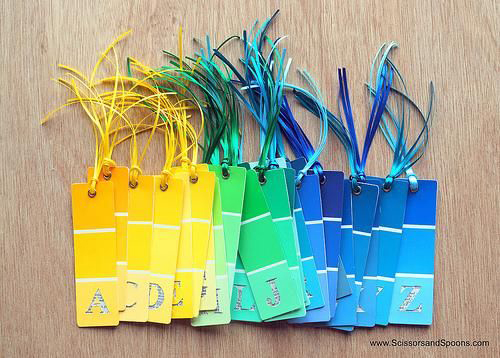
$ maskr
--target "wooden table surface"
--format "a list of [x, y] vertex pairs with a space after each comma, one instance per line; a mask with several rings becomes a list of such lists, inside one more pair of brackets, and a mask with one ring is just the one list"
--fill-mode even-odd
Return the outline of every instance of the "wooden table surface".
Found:
[[[499, 309], [496, 291], [499, 287], [498, 275], [499, 147], [499, 6], [497, 1], [382, 1], [348, 2], [331, 0], [267, 2], [254, 0], [240, 1], [95, 1], [74, 3], [60, 0], [26, 1], [2, 0], [0, 9], [1, 143], [1, 226], [0, 357], [124, 357], [128, 356], [285, 357], [376, 355], [420, 356], [471, 355], [498, 356]], [[84, 113], [76, 108], [62, 112], [44, 128], [39, 119], [66, 99], [67, 93], [51, 80], [61, 74], [57, 63], [71, 65], [88, 73], [100, 54], [113, 39], [128, 28], [135, 32], [118, 47], [123, 59], [130, 55], [154, 66], [166, 63], [161, 49], [177, 50], [177, 30], [183, 25], [186, 53], [193, 53], [193, 38], [211, 34], [214, 43], [251, 27], [254, 20], [269, 17], [278, 7], [282, 10], [270, 33], [289, 36], [284, 42], [295, 68], [306, 68], [318, 82], [330, 108], [336, 108], [337, 85], [336, 68], [347, 66], [357, 127], [362, 132], [366, 126], [368, 99], [363, 83], [368, 77], [370, 60], [382, 42], [396, 40], [401, 46], [392, 57], [406, 76], [412, 95], [426, 107], [429, 81], [433, 79], [436, 89], [435, 116], [428, 153], [414, 168], [421, 178], [437, 178], [439, 185], [436, 254], [435, 313], [432, 327], [394, 326], [355, 330], [351, 335], [334, 330], [271, 324], [233, 323], [227, 326], [194, 329], [186, 321], [166, 325], [122, 323], [118, 328], [82, 329], [76, 327], [75, 310], [70, 184], [85, 180], [86, 167], [93, 164], [93, 135]], [[414, 339], [441, 339], [455, 340], [489, 340], [489, 348], [371, 348], [369, 340]], [[377, 135], [366, 172], [382, 176], [388, 171], [391, 156], [381, 135]], [[347, 170], [346, 156], [332, 134], [321, 159], [326, 168]], [[158, 173], [162, 164], [161, 139], [152, 146], [143, 166], [146, 173]], [[319, 122], [297, 108], [297, 118], [313, 141], [318, 140]], [[258, 147], [255, 126], [248, 124], [245, 160], [256, 160]], [[122, 146], [116, 156], [117, 162], [127, 164], [128, 147]], [[293, 69], [290, 80], [302, 83]]]

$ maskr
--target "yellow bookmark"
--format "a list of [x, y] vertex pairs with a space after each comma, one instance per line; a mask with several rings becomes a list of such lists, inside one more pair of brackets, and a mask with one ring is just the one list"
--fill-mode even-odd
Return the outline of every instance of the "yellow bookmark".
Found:
[[[120, 84], [117, 79], [114, 84], [114, 90], [107, 95], [108, 99], [102, 99], [95, 86], [94, 78], [104, 59], [108, 59], [118, 74], [118, 58], [113, 47], [129, 33], [125, 33], [113, 42], [104, 52], [94, 67], [90, 79], [80, 72], [69, 67], [60, 65], [67, 73], [68, 79], [59, 78], [58, 82], [70, 90], [76, 96], [51, 112], [42, 120], [42, 124], [49, 120], [53, 114], [69, 105], [79, 104], [91, 120], [96, 141], [94, 168], [90, 171], [88, 184], [72, 184], [72, 204], [74, 240], [77, 322], [79, 326], [112, 326], [118, 324], [120, 298], [118, 287], [117, 262], [123, 258], [123, 245], [122, 225], [120, 225], [120, 246], [117, 240], [116, 209], [127, 211], [126, 199], [121, 194], [121, 168], [112, 169], [115, 165], [111, 158], [117, 137], [117, 130], [123, 118], [116, 114], [116, 109], [124, 104], [118, 98], [118, 88]], [[112, 60], [107, 57], [111, 51], [113, 55]], [[113, 180], [104, 180], [111, 179], [112, 174], [116, 174]]]
[[[172, 318], [190, 318], [197, 317], [199, 312], [203, 282], [203, 275], [206, 263], [211, 224], [211, 217], [215, 179], [215, 175], [208, 171], [208, 165], [196, 165], [198, 135], [188, 123], [186, 110], [177, 112], [178, 128], [178, 135], [180, 150], [181, 166], [174, 169], [175, 176], [185, 183], [185, 191], [179, 250], [174, 288]], [[188, 156], [188, 152], [192, 148], [192, 160]], [[203, 126], [203, 114], [200, 107], [201, 117]]]
[[[98, 182], [109, 181], [114, 184], [115, 219], [117, 247], [116, 248], [116, 258], [118, 285], [118, 302], [119, 310], [122, 311], [125, 309], [127, 270], [127, 228], [128, 206], [128, 192], [129, 172], [128, 167], [111, 167], [108, 174], [101, 173]], [[94, 171], [94, 167], [88, 168], [88, 182], [92, 179]]]
[[153, 234], [151, 248], [151, 255], [149, 297], [149, 316], [148, 321], [167, 324], [171, 322], [172, 310], [173, 290], [182, 220], [184, 193], [184, 181], [174, 177], [170, 171], [175, 155], [176, 141], [173, 123], [169, 121], [170, 117], [165, 117], [165, 136], [166, 160], [161, 175], [155, 177], [155, 201], [153, 225]]
[[[131, 125], [132, 134], [131, 141], [131, 166], [129, 178], [129, 210], [127, 226], [127, 254], [128, 260], [126, 302], [125, 311], [120, 312], [120, 321], [129, 321], [144, 322], [148, 321], [149, 302], [151, 245], [153, 230], [154, 200], [156, 187], [155, 182], [155, 177], [151, 175], [142, 175], [140, 164], [152, 139], [160, 114], [157, 109], [154, 123], [148, 140], [140, 156], [138, 154], [136, 133], [138, 125]], [[143, 98], [137, 102], [144, 102], [148, 100]], [[130, 109], [138, 104], [132, 103]]]
[[114, 190], [112, 182], [103, 182], [98, 185], [98, 192], [89, 195], [89, 188], [88, 183], [72, 184], [72, 204], [74, 239], [76, 301], [77, 323], [79, 327], [102, 326], [118, 326], [118, 307], [116, 257], [116, 235], [114, 210]]
[[193, 317], [197, 317], [200, 309], [203, 281], [203, 276], [206, 266], [209, 241], [211, 232], [212, 212], [215, 183], [215, 174], [208, 171], [208, 167], [205, 163], [198, 165], [198, 181], [191, 184], [191, 212], [192, 216], [193, 254], [193, 276], [194, 280], [193, 285]]

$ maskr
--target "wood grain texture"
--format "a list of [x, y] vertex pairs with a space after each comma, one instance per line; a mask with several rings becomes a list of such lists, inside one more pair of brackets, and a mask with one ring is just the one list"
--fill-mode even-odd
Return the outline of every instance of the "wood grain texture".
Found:
[[[1, 200], [0, 214], [1, 228], [0, 357], [139, 357], [225, 357], [397, 355], [416, 356], [498, 356], [499, 308], [498, 304], [499, 174], [499, 6], [497, 1], [381, 1], [349, 2], [332, 0], [267, 2], [257, 0], [235, 1], [67, 1], [55, 0], [23, 1], [0, 1], [0, 86]], [[329, 106], [335, 108], [337, 90], [336, 67], [348, 67], [354, 109], [360, 131], [366, 126], [368, 100], [363, 83], [367, 78], [371, 59], [382, 42], [395, 39], [401, 46], [394, 56], [419, 103], [426, 104], [430, 79], [435, 83], [437, 98], [430, 146], [424, 159], [414, 168], [421, 177], [439, 179], [436, 263], [435, 321], [431, 328], [392, 326], [357, 330], [351, 335], [332, 330], [272, 324], [260, 325], [233, 323], [229, 326], [198, 329], [176, 322], [170, 326], [123, 323], [115, 329], [78, 329], [75, 322], [70, 183], [84, 180], [87, 167], [93, 162], [93, 140], [91, 128], [80, 109], [64, 111], [45, 127], [39, 125], [40, 118], [65, 100], [66, 93], [50, 79], [60, 74], [55, 65], [62, 62], [88, 72], [110, 40], [129, 28], [135, 33], [118, 47], [122, 55], [131, 55], [153, 65], [166, 63], [160, 49], [176, 50], [178, 25], [184, 26], [186, 53], [192, 53], [191, 37], [209, 34], [219, 40], [250, 27], [255, 19], [264, 19], [278, 8], [282, 11], [271, 32], [290, 35], [285, 44], [296, 68], [307, 68], [318, 81]], [[490, 348], [370, 348], [370, 339], [399, 339], [433, 339], [490, 340]], [[381, 136], [377, 136], [366, 172], [382, 176], [388, 170], [390, 155]], [[321, 159], [327, 168], [346, 168], [346, 158], [337, 141], [331, 136]], [[163, 159], [159, 140], [151, 149], [143, 165], [145, 172], [159, 171]], [[313, 140], [317, 139], [319, 122], [298, 109], [298, 119]], [[256, 159], [258, 145], [255, 128], [249, 125], [245, 159]], [[127, 146], [118, 149], [117, 162], [127, 163]], [[299, 81], [294, 70], [291, 79]]]

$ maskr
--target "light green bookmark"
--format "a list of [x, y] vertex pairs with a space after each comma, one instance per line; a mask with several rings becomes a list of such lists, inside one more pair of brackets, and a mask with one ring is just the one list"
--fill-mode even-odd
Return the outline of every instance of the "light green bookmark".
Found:
[[[240, 235], [240, 228], [246, 180], [246, 169], [241, 167], [229, 166], [227, 172], [217, 165], [209, 165], [209, 170], [215, 173], [217, 178], [219, 179], [221, 196], [222, 220], [224, 232], [226, 258], [227, 264], [227, 272], [229, 287], [232, 288], [234, 279], [237, 254]], [[229, 299], [231, 299], [232, 290], [229, 291]]]
[[230, 287], [228, 281], [226, 255], [225, 232], [225, 228], [223, 224], [223, 218], [222, 214], [220, 180], [218, 179], [215, 186], [212, 223], [214, 232], [215, 258], [216, 288], [216, 306], [215, 310], [209, 311], [200, 311], [199, 316], [191, 320], [192, 326], [205, 326], [227, 324], [231, 322], [230, 303], [230, 296], [229, 298]]

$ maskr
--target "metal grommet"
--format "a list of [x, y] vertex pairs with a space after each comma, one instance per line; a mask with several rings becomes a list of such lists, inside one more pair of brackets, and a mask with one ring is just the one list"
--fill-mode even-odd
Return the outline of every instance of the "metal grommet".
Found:
[[97, 194], [95, 190], [94, 190], [93, 194], [89, 188], [88, 192], [88, 196], [91, 198], [94, 198], [96, 195]]
[[296, 183], [296, 189], [299, 190], [301, 189], [302, 183], [301, 181], [300, 181]]
[[162, 185], [164, 184], [160, 184], [160, 188], [162, 191], [166, 191], [168, 188], [168, 184], [166, 183], [167, 184]]
[[383, 191], [386, 192], [390, 192], [391, 190], [391, 186], [387, 186], [387, 188], [385, 184], [383, 186]]
[[130, 180], [129, 182], [129, 187], [133, 189], [134, 189], [138, 186], [138, 182], [137, 180], [135, 184], [133, 184]]
[[190, 178], [191, 183], [196, 184], [198, 181], [198, 176], [195, 176]]
[[410, 185], [410, 192], [414, 193], [418, 192], [418, 185], [416, 188], [412, 188]]
[[359, 186], [357, 186], [353, 188], [352, 189], [352, 193], [357, 196], [358, 195], [360, 195], [361, 191], [361, 186], [357, 185]]
[[103, 174], [103, 178], [106, 180], [110, 180], [112, 176], [112, 174], [110, 171], [109, 174]]
[[222, 175], [223, 179], [228, 179], [230, 176], [230, 174], [228, 170], [226, 169], [222, 169]]
[[261, 185], [265, 185], [267, 182], [267, 178], [263, 175], [261, 176], [259, 176], [259, 182]]
[[325, 184], [327, 180], [326, 175], [323, 175], [320, 179], [320, 184], [323, 185]]

